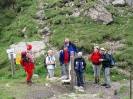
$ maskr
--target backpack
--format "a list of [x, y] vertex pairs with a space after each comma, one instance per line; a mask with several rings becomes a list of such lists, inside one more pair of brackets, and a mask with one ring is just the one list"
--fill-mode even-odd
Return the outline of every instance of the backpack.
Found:
[[27, 52], [21, 52], [21, 58], [20, 63], [23, 67], [24, 63], [24, 62], [28, 62], [27, 57], [26, 56]]
[[44, 62], [44, 67], [47, 67], [46, 60], [47, 56], [49, 60], [50, 60], [50, 59], [46, 53], [46, 58], [45, 56], [44, 60], [43, 64]]
[[110, 61], [110, 68], [113, 68], [115, 65], [115, 61], [113, 56], [111, 55], [109, 55]]

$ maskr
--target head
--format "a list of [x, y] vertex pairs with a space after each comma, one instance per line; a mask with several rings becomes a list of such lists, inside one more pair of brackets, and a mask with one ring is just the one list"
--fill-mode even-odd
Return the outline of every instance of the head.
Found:
[[81, 58], [82, 56], [82, 52], [78, 52], [78, 58]]
[[105, 51], [105, 49], [104, 48], [100, 48], [100, 54], [103, 55]]
[[53, 55], [53, 51], [51, 50], [49, 50], [48, 53], [49, 56], [52, 56]]
[[64, 46], [63, 50], [67, 51], [68, 50], [68, 46]]
[[70, 41], [67, 37], [65, 40], [66, 45], [67, 43], [68, 45]]
[[28, 44], [27, 46], [27, 50], [31, 50], [32, 49], [32, 45]]
[[99, 50], [99, 46], [95, 46], [94, 48], [94, 52], [98, 52]]

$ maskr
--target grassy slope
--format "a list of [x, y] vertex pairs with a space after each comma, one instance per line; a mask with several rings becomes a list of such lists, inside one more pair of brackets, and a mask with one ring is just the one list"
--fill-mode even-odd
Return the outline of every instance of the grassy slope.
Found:
[[[53, 44], [59, 48], [60, 48], [63, 43], [63, 41], [65, 37], [69, 37], [80, 49], [83, 49], [91, 53], [94, 42], [95, 43], [101, 45], [107, 40], [114, 41], [126, 39], [123, 43], [125, 44], [125, 46], [121, 48], [122, 52], [118, 54], [114, 54], [117, 61], [124, 61], [127, 59], [131, 59], [127, 61], [129, 61], [133, 58], [131, 57], [132, 51], [132, 46], [133, 42], [131, 38], [132, 38], [132, 31], [133, 15], [126, 16], [127, 12], [122, 13], [128, 18], [120, 17], [119, 14], [115, 8], [107, 8], [110, 10], [114, 13], [116, 13], [116, 17], [113, 23], [107, 26], [102, 24], [102, 23], [92, 21], [89, 17], [84, 17], [80, 16], [76, 18], [72, 17], [65, 17], [65, 14], [70, 14], [74, 8], [75, 7], [65, 7], [64, 10], [59, 9], [57, 11], [50, 8], [46, 8], [45, 11], [47, 18], [48, 16], [47, 22], [51, 23], [50, 27], [52, 31], [52, 35], [50, 39]], [[11, 21], [7, 24], [4, 24], [0, 36], [1, 41], [0, 42], [1, 47], [0, 50], [0, 57], [3, 57], [0, 61], [0, 80], [2, 84], [0, 86], [0, 98], [3, 99], [6, 97], [6, 99], [11, 99], [13, 93], [9, 94], [11, 91], [15, 92], [15, 90], [8, 91], [9, 88], [6, 85], [7, 83], [13, 86], [18, 83], [23, 82], [25, 81], [25, 77], [26, 75], [20, 66], [16, 66], [16, 75], [12, 77], [11, 72], [10, 65], [5, 49], [9, 48], [10, 44], [14, 43], [16, 44], [21, 41], [27, 41], [40, 40], [39, 37], [36, 32], [37, 31], [36, 26], [38, 26], [33, 20], [33, 18], [36, 18], [37, 7], [38, 3], [36, 0], [32, 0], [32, 4], [29, 0], [28, 4], [30, 5], [24, 7], [24, 10], [19, 13], [14, 12], [15, 16], [11, 19], [7, 17], [3, 16], [6, 14], [2, 14], [1, 19], [5, 19], [8, 20], [4, 22], [6, 22]], [[39, 64], [43, 62], [43, 55], [35, 60], [36, 70], [35, 68], [35, 73], [39, 74], [40, 78], [36, 81], [39, 82], [43, 82], [44, 78], [46, 75], [46, 71], [43, 67], [43, 64]], [[113, 70], [111, 73], [113, 77], [112, 78], [113, 82], [114, 81], [122, 80], [124, 78], [122, 77], [127, 78], [125, 75], [121, 76], [117, 74], [119, 74], [117, 70]], [[91, 64], [89, 63], [86, 71], [87, 79], [89, 73], [89, 80], [93, 78], [93, 74]], [[53, 6], [58, 5], [56, 6], [61, 6], [63, 5], [58, 2], [58, 0], [43, 0], [44, 2], [48, 2]], [[25, 26], [27, 27], [29, 36], [29, 39], [27, 39], [23, 38], [22, 30]], [[87, 4], [83, 7], [87, 10], [88, 6], [91, 6], [96, 2], [92, 2], [87, 5]], [[57, 70], [56, 68], [55, 76], [59, 76], [59, 63], [58, 66]], [[126, 20], [130, 19], [129, 23], [127, 25]], [[20, 93], [15, 97], [19, 97]], [[59, 25], [58, 22], [62, 22]], [[125, 9], [127, 8], [123, 8], [121, 9]], [[124, 67], [126, 64], [125, 62]]]

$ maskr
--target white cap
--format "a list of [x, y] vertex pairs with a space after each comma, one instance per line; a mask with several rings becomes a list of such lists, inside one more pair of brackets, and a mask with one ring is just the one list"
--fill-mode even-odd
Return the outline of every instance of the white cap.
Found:
[[78, 52], [78, 56], [82, 56], [82, 52]]
[[100, 50], [105, 51], [105, 49], [104, 48], [100, 48]]

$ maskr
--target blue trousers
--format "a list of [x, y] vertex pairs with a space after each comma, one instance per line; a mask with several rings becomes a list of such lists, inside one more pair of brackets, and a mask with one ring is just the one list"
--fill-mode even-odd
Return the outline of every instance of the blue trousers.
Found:
[[80, 88], [80, 86], [84, 87], [83, 74], [83, 72], [77, 72], [76, 70], [77, 82], [77, 86], [79, 86]]

